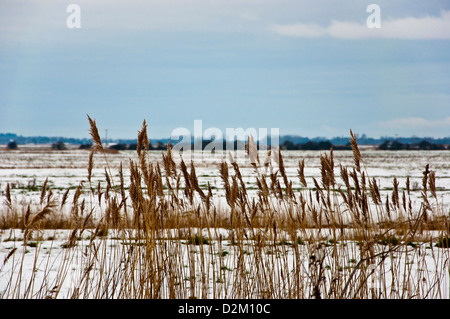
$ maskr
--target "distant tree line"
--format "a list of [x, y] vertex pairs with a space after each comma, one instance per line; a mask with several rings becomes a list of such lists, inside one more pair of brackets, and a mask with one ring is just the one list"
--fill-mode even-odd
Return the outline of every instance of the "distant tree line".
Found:
[[346, 145], [334, 145], [329, 141], [309, 141], [302, 143], [298, 143], [296, 144], [291, 141], [285, 141], [280, 145], [280, 149], [285, 150], [330, 150], [332, 146], [334, 150], [351, 150], [351, 147], [349, 143]]
[[[377, 146], [382, 150], [432, 150], [449, 149], [450, 141], [450, 137], [439, 138], [421, 137], [389, 137], [371, 138], [363, 134], [357, 136], [358, 145], [370, 145]], [[329, 150], [332, 145], [334, 150], [350, 150], [349, 138], [344, 136], [328, 139], [321, 137], [311, 138], [293, 135], [284, 135], [279, 137], [279, 144], [281, 149], [290, 150]], [[51, 144], [53, 149], [65, 149], [65, 144], [78, 145], [80, 149], [89, 149], [92, 145], [91, 139], [87, 138], [80, 139], [76, 138], [36, 136], [32, 137], [25, 137], [10, 133], [0, 133], [0, 144], [6, 144], [8, 149], [17, 149], [22, 144]], [[137, 146], [137, 139], [110, 139], [103, 145], [107, 148], [118, 150], [136, 150]], [[172, 146], [178, 143], [178, 140], [164, 139], [150, 139], [149, 150], [166, 150], [169, 140]], [[242, 141], [225, 141], [224, 139], [222, 146], [224, 150], [229, 149], [243, 149], [246, 143]], [[191, 140], [191, 149], [196, 149], [200, 148], [198, 143], [201, 143], [201, 149], [212, 142], [211, 140], [195, 141]], [[267, 148], [270, 148], [270, 140], [268, 142]], [[259, 142], [255, 141], [259, 149]]]
[[[419, 137], [415, 136], [411, 137], [397, 137], [383, 136], [379, 138], [373, 138], [369, 137], [365, 134], [359, 135], [357, 133], [357, 140], [359, 145], [380, 145], [387, 141], [396, 141], [405, 144], [412, 144], [410, 145], [418, 144], [423, 141], [426, 141], [435, 144], [441, 144], [446, 145], [450, 144], [450, 136], [441, 138], [423, 137]], [[280, 146], [286, 141], [290, 141], [296, 144], [304, 144], [309, 141], [318, 142], [323, 141], [327, 141], [336, 146], [348, 146], [349, 138], [344, 136], [339, 137], [335, 137], [328, 139], [324, 137], [320, 137], [310, 138], [300, 136], [290, 135], [280, 136]]]
[[66, 146], [64, 142], [62, 141], [57, 141], [57, 142], [52, 144], [52, 149], [57, 150], [65, 150], [66, 148]]
[[89, 143], [91, 139], [87, 138], [79, 139], [80, 138], [59, 137], [35, 136], [27, 137], [11, 133], [0, 133], [0, 144], [7, 144], [11, 141], [15, 141], [18, 145], [23, 144], [52, 144], [56, 143], [61, 142], [68, 144], [78, 144]]
[[[309, 141], [302, 144], [295, 144], [290, 141], [286, 141], [280, 145], [280, 149], [285, 150], [328, 150], [332, 147], [336, 150], [351, 150], [351, 147], [349, 143], [346, 145], [334, 145], [328, 141]], [[231, 142], [223, 141], [220, 145], [220, 142], [215, 141], [215, 145], [222, 148], [222, 150], [239, 150], [237, 149], [244, 150], [246, 146], [246, 143], [242, 141], [237, 141]], [[198, 141], [189, 145], [191, 146], [183, 149], [188, 150], [201, 149], [203, 150], [213, 141], [209, 140], [204, 140], [200, 142]], [[122, 144], [116, 144], [109, 147], [110, 149], [121, 150], [137, 150], [137, 144]], [[155, 144], [150, 144], [149, 150], [167, 150], [167, 144], [160, 141]], [[256, 143], [257, 149], [261, 149], [261, 145], [257, 142]], [[266, 145], [264, 149], [270, 149], [270, 145]], [[172, 147], [177, 143], [175, 142], [170, 144]], [[201, 142], [201, 146], [199, 145]]]
[[[200, 149], [204, 150], [207, 146], [213, 142], [218, 147], [222, 147], [222, 150], [231, 149], [240, 149], [244, 150], [246, 143], [242, 141], [233, 141], [235, 142], [223, 141], [203, 140], [201, 141], [191, 142], [188, 147], [184, 147], [184, 150], [191, 150]], [[110, 149], [121, 150], [137, 150], [137, 143], [126, 144], [124, 143], [120, 143], [109, 146]], [[167, 150], [168, 143], [169, 141], [158, 141], [155, 143], [150, 143], [148, 150]], [[171, 142], [170, 146], [172, 147], [178, 143], [178, 141], [170, 141]], [[256, 142], [257, 147], [259, 150], [259, 144], [260, 143]], [[86, 148], [88, 146], [86, 145], [80, 147]]]
[[[383, 150], [450, 150], [450, 145], [441, 144], [437, 143], [432, 143], [426, 140], [423, 140], [417, 143], [403, 143], [397, 140], [391, 141], [392, 140], [387, 140], [378, 146], [378, 149]], [[351, 146], [349, 142], [345, 145], [335, 145], [329, 141], [308, 141], [304, 143], [300, 143], [296, 144], [290, 141], [284, 141], [280, 146], [281, 149], [288, 150], [330, 150], [332, 146], [334, 150], [351, 150]]]
[[[413, 144], [409, 143], [403, 143], [396, 140], [393, 141], [387, 140], [378, 146], [378, 149], [383, 150], [450, 150], [450, 145], [446, 145], [437, 143], [432, 143], [426, 140], [423, 140], [418, 143]], [[332, 146], [334, 150], [351, 150], [351, 146], [349, 142], [345, 145], [335, 145], [329, 141], [307, 141], [303, 143], [295, 143], [289, 140], [285, 140], [280, 146], [280, 149], [285, 150], [330, 150]], [[137, 143], [118, 143], [107, 146], [107, 149], [118, 150], [116, 151], [130, 150], [135, 151], [137, 148]], [[222, 148], [223, 150], [230, 149], [245, 149], [245, 142], [241, 141], [237, 141], [231, 142], [223, 141]], [[166, 150], [167, 148], [168, 142], [158, 141], [155, 143], [150, 143], [148, 147], [149, 150]], [[66, 144], [61, 140], [51, 144], [52, 149], [57, 150], [63, 150], [67, 149]], [[18, 148], [18, 144], [14, 140], [7, 143], [7, 149], [14, 150]], [[210, 140], [203, 140], [201, 143], [201, 149], [204, 150], [206, 146], [213, 142]], [[79, 149], [89, 149], [92, 147], [92, 143], [80, 144]], [[199, 145], [193, 142], [189, 145], [191, 150], [198, 149]], [[170, 144], [172, 148], [177, 143], [175, 142]], [[260, 150], [259, 143], [256, 143], [258, 149]], [[216, 141], [216, 145], [220, 146]], [[267, 146], [268, 150], [271, 146]]]
[[407, 143], [403, 143], [396, 140], [392, 141], [385, 141], [380, 145], [379, 145], [378, 149], [383, 150], [450, 150], [450, 145], [446, 145], [437, 143], [432, 143], [428, 141], [424, 140], [420, 141], [420, 142], [415, 144]]
[[13, 150], [17, 149], [18, 147], [17, 142], [13, 141], [9, 141], [11, 142], [8, 142], [7, 147], [8, 149]]
[[[113, 144], [107, 148], [121, 151], [119, 150], [137, 150], [137, 143], [126, 144], [124, 143], [119, 143], [117, 144]], [[161, 141], [159, 141], [155, 144], [150, 143], [148, 147], [149, 150], [167, 150], [167, 144], [166, 144]]]

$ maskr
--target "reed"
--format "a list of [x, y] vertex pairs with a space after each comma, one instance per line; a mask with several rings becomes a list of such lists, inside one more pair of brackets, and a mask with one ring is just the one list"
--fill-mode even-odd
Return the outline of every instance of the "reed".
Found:
[[[147, 124], [144, 120], [138, 135], [137, 161], [129, 159], [128, 167], [130, 175], [127, 188], [122, 163], [116, 175], [112, 174], [95, 122], [88, 116], [94, 149], [90, 152], [87, 171], [88, 189], [81, 180], [70, 202], [68, 189], [58, 200], [44, 181], [38, 205], [21, 205], [13, 200], [7, 185], [5, 197], [6, 208], [1, 228], [16, 236], [16, 227], [22, 231], [19, 242], [25, 246], [12, 248], [4, 257], [0, 275], [8, 278], [8, 284], [0, 289], [2, 298], [314, 298], [318, 299], [379, 298], [448, 298], [448, 241], [450, 229], [448, 216], [437, 199], [434, 172], [427, 166], [423, 174], [421, 207], [413, 207], [410, 196], [409, 178], [402, 193], [395, 177], [391, 194], [383, 201], [377, 181], [368, 175], [354, 134], [350, 131], [353, 156], [353, 167], [339, 166], [337, 175], [333, 149], [320, 155], [321, 181], [312, 178], [313, 188], [307, 188], [304, 159], [299, 159], [297, 174], [303, 188], [294, 190], [280, 149], [268, 151], [266, 159], [261, 163], [253, 138], [247, 140], [247, 154], [253, 170], [257, 196], [250, 195], [241, 171], [242, 167], [233, 159], [221, 162], [216, 169], [222, 181], [221, 195], [225, 198], [226, 207], [219, 205], [209, 183], [203, 187], [193, 161], [176, 160], [169, 144], [160, 162], [149, 162]], [[100, 181], [95, 190], [91, 180], [95, 152], [102, 152], [105, 160], [104, 181], [106, 188], [101, 189]], [[42, 234], [51, 229], [58, 231], [66, 229], [62, 244], [56, 239], [44, 240]], [[27, 260], [32, 260], [32, 275], [25, 270]], [[63, 254], [47, 253], [62, 248]], [[119, 177], [118, 185], [113, 184], [115, 175]], [[27, 253], [27, 249], [34, 249], [34, 256]], [[70, 214], [62, 219], [63, 209]]]

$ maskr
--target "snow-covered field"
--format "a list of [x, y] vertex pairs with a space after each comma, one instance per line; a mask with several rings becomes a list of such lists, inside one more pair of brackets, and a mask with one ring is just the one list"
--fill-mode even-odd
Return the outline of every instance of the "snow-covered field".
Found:
[[[0, 230], [0, 298], [42, 298], [46, 297], [69, 298], [73, 296], [83, 298], [127, 298], [137, 292], [125, 282], [138, 285], [136, 278], [159, 276], [160, 287], [147, 287], [152, 297], [168, 298], [177, 286], [175, 298], [203, 297], [218, 298], [262, 298], [269, 288], [272, 298], [309, 298], [315, 294], [311, 288], [316, 277], [311, 275], [319, 270], [310, 258], [323, 255], [320, 272], [323, 297], [333, 296], [333, 285], [350, 283], [345, 297], [358, 296], [357, 283], [351, 281], [351, 276], [357, 276], [356, 265], [361, 258], [361, 250], [356, 241], [330, 243], [326, 229], [321, 236], [314, 234], [313, 238], [323, 238], [323, 243], [309, 243], [305, 241], [312, 236], [301, 232], [299, 236], [307, 243], [296, 246], [291, 243], [281, 245], [267, 244], [261, 252], [252, 239], [238, 245], [231, 244], [229, 229], [217, 229], [204, 235], [210, 242], [204, 245], [189, 244], [178, 234], [161, 236], [151, 247], [163, 259], [157, 267], [145, 265], [141, 245], [131, 243], [135, 235], [110, 233], [107, 237], [90, 240], [93, 230], [85, 230], [73, 248], [65, 248], [71, 230], [46, 230], [35, 234], [34, 240], [23, 246], [23, 231], [18, 229]], [[374, 245], [375, 253], [380, 253], [380, 259], [372, 260], [374, 267], [366, 279], [370, 282], [371, 296], [385, 298], [450, 298], [450, 282], [449, 249], [436, 247], [434, 242], [421, 242], [402, 246], [392, 251], [384, 244]], [[89, 152], [82, 150], [51, 151], [30, 148], [14, 151], [0, 150], [0, 180], [1, 206], [7, 183], [16, 203], [38, 202], [43, 182], [48, 178], [48, 184], [54, 193], [60, 195], [70, 187], [73, 191], [87, 176]], [[412, 199], [420, 206], [421, 187], [424, 168], [428, 163], [436, 175], [437, 201], [444, 213], [448, 215], [450, 199], [450, 151], [381, 151], [361, 148], [364, 166], [369, 178], [376, 178], [384, 197], [393, 189], [393, 177], [398, 179], [400, 191], [404, 189], [407, 176], [411, 179]], [[313, 188], [312, 178], [320, 179], [320, 151], [287, 151], [282, 153], [287, 173], [296, 191], [303, 189], [297, 176], [298, 161], [305, 159], [305, 173], [309, 188]], [[225, 205], [218, 164], [228, 155], [206, 153], [194, 158], [200, 186], [205, 188], [209, 181], [215, 196]], [[117, 184], [119, 164], [123, 165], [126, 187], [129, 182], [129, 161], [138, 159], [135, 152], [122, 151], [116, 154], [106, 154], [108, 164]], [[93, 184], [105, 184], [106, 161], [103, 154], [94, 154]], [[257, 194], [253, 167], [244, 161], [239, 164], [249, 194]], [[354, 164], [352, 151], [334, 151], [335, 173], [339, 177], [339, 164], [350, 167]], [[149, 163], [161, 162], [161, 152], [149, 152]], [[267, 271], [275, 281], [262, 284]], [[182, 156], [189, 163], [192, 154], [184, 152]], [[235, 154], [236, 159], [244, 158], [242, 154]], [[263, 161], [266, 152], [260, 152], [260, 156]], [[431, 234], [435, 239], [440, 234]]]
[[[87, 172], [89, 152], [84, 150], [50, 151], [44, 149], [30, 150], [25, 149], [12, 152], [0, 150], [0, 192], [3, 193], [8, 182], [12, 193], [27, 198], [40, 193], [40, 187], [48, 177], [48, 184], [55, 193], [63, 193], [68, 187], [76, 188], [80, 182], [87, 179]], [[427, 163], [436, 175], [436, 183], [439, 203], [447, 205], [450, 201], [450, 151], [381, 151], [361, 148], [364, 167], [368, 178], [375, 178], [380, 187], [381, 192], [385, 194], [393, 189], [393, 177], [397, 178], [400, 189], [405, 189], [406, 177], [410, 178], [411, 188], [415, 197], [420, 199], [423, 172]], [[321, 151], [282, 151], [287, 176], [292, 180], [294, 189], [302, 189], [297, 174], [299, 160], [305, 159], [305, 175], [309, 188], [314, 188], [312, 177], [320, 181], [320, 154], [329, 152]], [[228, 160], [228, 153], [218, 154], [204, 153], [199, 155], [186, 152], [181, 156], [187, 164], [192, 158], [196, 168], [200, 186], [205, 186], [209, 182], [215, 194], [222, 195], [222, 182], [219, 175], [219, 165], [223, 159]], [[129, 181], [129, 159], [137, 161], [136, 151], [121, 151], [117, 154], [107, 154], [107, 162], [118, 183], [118, 168], [122, 162], [126, 185]], [[247, 190], [256, 194], [257, 189], [254, 170], [245, 159], [244, 152], [236, 152], [234, 158], [240, 165], [243, 178], [246, 182]], [[105, 175], [106, 161], [103, 154], [96, 154], [94, 158], [93, 183], [95, 187], [98, 181], [105, 182]], [[351, 151], [334, 151], [335, 173], [339, 177], [339, 165], [353, 167], [353, 156]], [[161, 162], [162, 156], [160, 151], [150, 151], [149, 156], [149, 163]], [[267, 152], [259, 151], [260, 158], [263, 162]], [[175, 153], [173, 158], [178, 159], [180, 155]], [[337, 182], [342, 185], [342, 181], [337, 177]]]
[[[251, 240], [235, 245], [219, 237], [228, 238], [228, 230], [215, 229], [216, 234], [204, 233], [209, 242], [204, 245], [189, 244], [183, 239], [159, 240], [153, 245], [137, 245], [135, 241], [116, 233], [102, 239], [90, 241], [91, 232], [87, 231], [74, 248], [64, 248], [70, 231], [58, 230], [48, 230], [41, 232], [42, 239], [36, 245], [22, 246], [23, 233], [19, 230], [1, 230], [0, 254], [2, 262], [11, 251], [16, 250], [0, 268], [0, 298], [133, 298], [144, 297], [170, 298], [172, 289], [177, 288], [171, 297], [185, 299], [194, 296], [198, 298], [312, 298], [315, 280], [320, 277], [322, 298], [338, 298], [340, 293], [331, 291], [334, 283], [341, 292], [343, 286], [349, 282], [344, 298], [358, 297], [360, 267], [361, 251], [356, 241], [345, 241], [334, 243], [324, 240], [321, 244], [305, 243], [295, 247], [287, 240], [284, 245], [273, 245], [269, 243], [261, 248]], [[380, 244], [374, 246], [376, 253], [384, 255], [377, 258], [364, 270], [370, 291], [364, 293], [363, 298], [419, 298], [450, 299], [449, 249], [436, 247], [429, 243], [417, 243], [417, 246], [404, 245], [389, 253], [389, 246]], [[142, 283], [142, 278], [152, 278], [158, 279], [159, 288], [148, 287], [149, 291], [136, 291]], [[148, 262], [145, 249], [150, 249], [163, 260]], [[321, 262], [313, 263], [311, 257], [316, 256]]]

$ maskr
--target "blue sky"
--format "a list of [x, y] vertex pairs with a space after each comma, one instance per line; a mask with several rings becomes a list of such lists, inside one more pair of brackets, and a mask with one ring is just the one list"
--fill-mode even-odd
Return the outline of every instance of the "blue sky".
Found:
[[[311, 137], [348, 136], [350, 128], [357, 133], [375, 137], [390, 135], [443, 137], [450, 136], [450, 1], [384, 1], [344, 0], [340, 1], [246, 0], [184, 0], [132, 1], [100, 0], [43, 1], [1, 0], [0, 8], [0, 131], [28, 135], [89, 137], [86, 113], [95, 118], [101, 132], [107, 129], [110, 138], [135, 138], [143, 120], [147, 120], [150, 138], [169, 137], [174, 128], [185, 127], [193, 132], [194, 120], [203, 120], [203, 128], [216, 127], [224, 131], [228, 128], [279, 128], [281, 135], [293, 134]], [[369, 29], [365, 23], [368, 17], [367, 6], [373, 3], [379, 6], [381, 14], [381, 29]], [[81, 28], [68, 29], [66, 7], [72, 3], [79, 4]]]

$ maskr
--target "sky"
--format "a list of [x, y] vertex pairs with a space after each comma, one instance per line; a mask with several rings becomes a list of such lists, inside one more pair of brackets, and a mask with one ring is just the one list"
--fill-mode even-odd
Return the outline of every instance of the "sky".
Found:
[[[202, 120], [202, 129], [217, 128], [224, 132], [228, 128], [279, 129], [280, 136], [290, 134], [311, 137], [349, 136], [349, 131], [377, 138], [384, 136], [413, 136], [450, 137], [450, 1], [424, 0], [318, 0], [312, 1], [270, 0], [71, 0], [67, 1], [45, 0], [1, 0], [0, 5], [0, 133], [8, 132], [28, 136], [42, 135], [85, 138], [90, 136], [87, 115], [96, 120], [100, 133], [111, 138], [135, 138], [145, 118], [150, 138], [168, 138], [176, 128], [185, 128], [194, 134], [194, 121]], [[72, 11], [70, 4], [76, 4], [79, 10]]]

